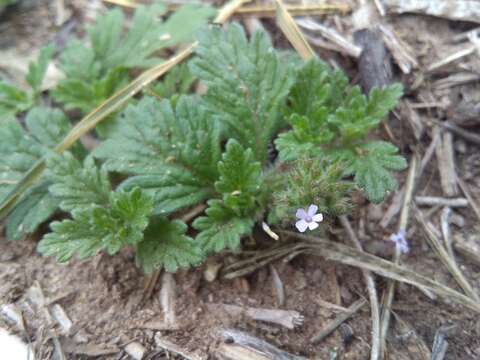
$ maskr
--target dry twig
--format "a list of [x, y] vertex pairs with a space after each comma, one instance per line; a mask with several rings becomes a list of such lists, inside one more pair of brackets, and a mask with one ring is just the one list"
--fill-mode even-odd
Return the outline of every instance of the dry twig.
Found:
[[464, 207], [468, 206], [468, 201], [464, 198], [447, 198], [427, 196], [416, 196], [415, 199], [416, 204], [419, 205], [436, 206], [438, 205], [450, 207]]
[[338, 327], [352, 316], [366, 304], [366, 300], [360, 299], [355, 302], [348, 308], [346, 312], [339, 314], [332, 322], [328, 324], [316, 335], [311, 338], [310, 342], [314, 344], [319, 342], [332, 333]]

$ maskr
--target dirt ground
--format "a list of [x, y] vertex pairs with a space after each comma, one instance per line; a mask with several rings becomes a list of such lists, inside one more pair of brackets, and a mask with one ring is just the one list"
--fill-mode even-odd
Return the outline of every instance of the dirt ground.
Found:
[[[367, 359], [370, 353], [371, 333], [370, 308], [367, 304], [337, 330], [314, 346], [309, 340], [359, 298], [368, 297], [360, 270], [327, 261], [320, 257], [303, 255], [277, 261], [249, 275], [232, 280], [217, 279], [211, 283], [205, 280], [203, 267], [177, 273], [170, 282], [173, 320], [164, 311], [166, 299], [161, 291], [169, 277], [161, 274], [149, 298], [145, 299], [145, 277], [135, 265], [133, 252], [127, 249], [112, 258], [104, 253], [84, 262], [75, 260], [66, 265], [57, 265], [53, 259], [41, 257], [36, 251], [38, 235], [21, 242], [9, 242], [0, 238], [0, 309], [7, 305], [21, 311], [26, 329], [21, 329], [5, 316], [0, 316], [0, 327], [18, 335], [26, 342], [31, 342], [37, 359], [61, 359], [60, 348], [66, 359], [129, 359], [126, 349], [131, 343], [143, 345], [145, 359], [175, 359], [175, 351], [163, 350], [166, 342], [177, 345], [186, 359], [217, 358], [217, 350], [226, 341], [221, 332], [225, 329], [237, 329], [264, 340], [286, 352], [311, 359]], [[424, 159], [439, 122], [450, 121], [471, 134], [479, 133], [479, 124], [480, 76], [472, 81], [458, 82], [451, 76], [466, 73], [480, 75], [480, 59], [478, 53], [473, 53], [435, 71], [426, 70], [434, 63], [468, 45], [451, 40], [466, 31], [476, 28], [476, 24], [416, 15], [397, 15], [383, 19], [407, 45], [419, 65], [409, 74], [402, 73], [393, 58], [394, 78], [406, 86], [406, 95], [386, 126], [376, 136], [391, 138], [407, 158], [417, 154]], [[480, 359], [480, 323], [478, 314], [461, 306], [430, 298], [412, 286], [399, 283], [395, 294], [392, 325], [389, 333], [387, 359], [425, 359], [435, 340], [444, 330], [448, 347], [443, 359]], [[15, 51], [28, 57], [30, 51], [53, 39], [61, 42], [76, 33], [82, 34], [82, 10], [95, 8], [97, 2], [72, 2], [70, 19], [59, 27], [54, 27], [55, 17], [49, 13], [39, 21], [35, 15], [54, 3], [44, 0], [26, 6], [17, 14], [1, 14], [0, 28], [7, 29], [0, 33], [0, 51]], [[455, 244], [480, 245], [479, 218], [473, 207], [480, 202], [480, 160], [478, 143], [458, 133], [453, 134], [456, 176], [463, 181], [470, 198], [460, 188], [454, 197], [468, 197], [467, 207], [453, 208], [451, 231]], [[385, 216], [397, 199], [393, 193], [381, 206], [374, 206], [358, 199], [358, 206], [350, 218], [354, 229], [366, 251], [391, 260], [393, 250], [388, 238], [398, 228], [398, 210], [386, 225]], [[401, 261], [416, 272], [456, 289], [457, 284], [428, 244], [419, 224], [412, 218], [409, 223], [408, 237], [412, 251]], [[294, 329], [254, 320], [244, 315], [234, 314], [223, 305], [295, 311], [303, 316]], [[442, 151], [434, 148], [433, 156], [427, 161], [416, 186], [415, 195], [446, 197], [440, 174]], [[475, 290], [480, 293], [480, 258], [459, 251], [455, 256], [460, 268]], [[335, 51], [316, 47], [321, 57], [344, 68], [355, 83], [362, 77], [355, 59]], [[337, 16], [324, 18], [325, 23], [346, 36], [353, 33], [352, 16]], [[422, 213], [441, 236], [441, 206], [421, 206]], [[270, 18], [262, 21], [280, 47], [285, 47], [286, 41]], [[58, 325], [55, 314], [60, 307], [71, 321], [71, 327], [67, 330]], [[285, 301], [280, 307], [275, 284], [275, 269], [284, 287]], [[348, 239], [339, 225], [332, 225], [336, 240], [348, 244]], [[239, 257], [235, 253], [216, 258], [216, 263], [229, 264]], [[375, 276], [379, 296], [385, 291], [386, 279]], [[400, 189], [406, 182], [407, 170], [398, 175]], [[26, 20], [30, 27], [20, 26]]]

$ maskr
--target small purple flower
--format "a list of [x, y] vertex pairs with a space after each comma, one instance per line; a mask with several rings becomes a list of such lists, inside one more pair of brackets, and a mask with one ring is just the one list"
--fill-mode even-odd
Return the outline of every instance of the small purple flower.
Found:
[[314, 230], [319, 226], [319, 222], [323, 221], [323, 216], [321, 213], [317, 214], [318, 206], [314, 205], [310, 205], [307, 210], [301, 208], [296, 211], [296, 216], [299, 220], [295, 223], [296, 228], [301, 232], [305, 232], [307, 228], [310, 230]]
[[406, 234], [405, 230], [400, 230], [396, 233], [395, 233], [390, 236], [390, 240], [394, 242], [396, 246], [397, 249], [402, 253], [408, 253], [410, 249], [406, 239]]

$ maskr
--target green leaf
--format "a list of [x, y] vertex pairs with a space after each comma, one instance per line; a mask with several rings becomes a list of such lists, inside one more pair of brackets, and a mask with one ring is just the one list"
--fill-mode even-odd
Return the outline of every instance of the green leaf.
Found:
[[209, 207], [206, 211], [206, 216], [199, 217], [192, 223], [195, 229], [200, 231], [196, 238], [203, 250], [208, 253], [214, 251], [219, 252], [227, 248], [233, 250], [238, 249], [242, 236], [250, 235], [255, 221], [249, 217], [239, 217], [229, 209], [224, 206], [222, 200], [210, 200], [208, 203]]
[[4, 82], [0, 82], [0, 118], [5, 118], [9, 116], [18, 114], [27, 110], [34, 105], [33, 104], [32, 100], [26, 92]]
[[166, 76], [165, 76], [156, 84], [151, 88], [154, 94], [162, 98], [168, 99], [174, 96], [178, 95], [187, 94], [191, 88], [196, 79], [191, 73], [186, 63], [174, 67]]
[[392, 85], [381, 89], [375, 88], [370, 91], [368, 101], [367, 112], [370, 116], [381, 119], [387, 116], [389, 112], [394, 109], [397, 104], [399, 99], [403, 96], [403, 87], [399, 84], [394, 84]]
[[360, 146], [353, 151], [347, 150], [343, 152], [339, 152], [338, 158], [346, 161], [348, 165], [347, 173], [356, 175], [354, 179], [358, 186], [364, 189], [369, 200], [375, 203], [383, 201], [388, 192], [395, 190], [397, 186], [397, 182], [390, 172], [392, 170], [400, 171], [406, 168], [407, 164], [405, 159], [397, 154], [398, 150], [395, 146], [387, 142], [381, 141], [375, 141]]
[[9, 216], [6, 222], [6, 236], [8, 240], [20, 240], [29, 234], [35, 232], [38, 226], [50, 218], [58, 208], [59, 204], [59, 200], [51, 196], [48, 192], [49, 183], [45, 181], [31, 188], [24, 196]]
[[89, 156], [85, 159], [83, 164], [78, 160], [69, 152], [66, 152], [62, 155], [51, 156], [47, 161], [48, 175], [53, 182], [49, 189], [52, 195], [62, 200], [60, 206], [63, 211], [85, 210], [93, 207], [99, 205], [103, 206], [109, 204], [111, 188], [106, 167], [99, 169], [96, 165], [93, 157]]
[[32, 88], [35, 95], [39, 94], [41, 90], [41, 86], [49, 63], [54, 53], [54, 48], [53, 44], [52, 44], [41, 49], [38, 59], [36, 63], [30, 63], [29, 66], [28, 72], [26, 76], [26, 80]]
[[52, 94], [56, 101], [60, 102], [68, 109], [79, 109], [84, 113], [88, 112], [102, 103], [107, 98], [116, 91], [124, 86], [128, 83], [128, 72], [126, 68], [118, 67], [109, 70], [104, 77], [91, 79], [85, 79], [72, 77], [62, 80], [52, 92]]
[[158, 101], [152, 98], [144, 98], [136, 105], [130, 105], [126, 110], [116, 132], [96, 149], [94, 155], [106, 161], [105, 165], [109, 170], [131, 175], [125, 182], [121, 184], [121, 188], [128, 189], [138, 186], [147, 191], [155, 200], [155, 214], [164, 214], [199, 203], [215, 193], [213, 185], [218, 176], [217, 164], [220, 159], [220, 139], [218, 124], [210, 118], [198, 101], [191, 97], [179, 97], [175, 110], [169, 101]]
[[296, 137], [294, 131], [289, 131], [279, 135], [275, 141], [275, 145], [279, 153], [279, 157], [281, 161], [286, 162], [293, 161], [302, 157], [302, 156], [315, 157], [320, 156], [321, 152], [321, 148], [317, 145], [311, 142], [301, 142], [301, 140]]
[[348, 78], [340, 71], [335, 71], [319, 59], [313, 59], [305, 64], [298, 72], [296, 81], [289, 94], [288, 121], [292, 127], [291, 131], [280, 135], [275, 142], [281, 160], [286, 161], [294, 160], [305, 154], [312, 156], [320, 156], [325, 153], [325, 149], [333, 147], [347, 148], [363, 141], [372, 130], [377, 128], [379, 124], [394, 107], [402, 94], [402, 89], [400, 85], [394, 85], [381, 89], [373, 88], [368, 97], [362, 94], [358, 86], [352, 87], [348, 85]]
[[[16, 184], [23, 176], [41, 157], [46, 155], [51, 156], [53, 147], [63, 138], [70, 128], [68, 120], [61, 111], [37, 106], [28, 112], [25, 121], [28, 132], [25, 132], [16, 120], [9, 120], [0, 127], [0, 167], [0, 200], [4, 197]], [[24, 194], [7, 219], [7, 238], [14, 240], [21, 239], [27, 234], [34, 232], [39, 225], [50, 217], [58, 207], [58, 200], [49, 194], [47, 188], [50, 183], [47, 177], [43, 177], [42, 181]]]
[[147, 228], [145, 232], [144, 240], [137, 245], [136, 256], [137, 265], [142, 267], [145, 273], [150, 273], [159, 268], [163, 268], [169, 272], [176, 272], [179, 267], [188, 267], [198, 265], [203, 259], [203, 255], [201, 250], [197, 243], [191, 238], [185, 235], [187, 228], [186, 224], [178, 220], [168, 221], [167, 219], [159, 217], [154, 219]]
[[30, 168], [43, 156], [51, 153], [51, 148], [62, 139], [69, 130], [70, 126], [67, 119], [60, 110], [53, 110], [48, 108], [38, 107], [30, 110], [25, 119], [28, 132], [25, 132], [21, 126], [16, 120], [12, 119], [5, 121], [0, 128], [0, 137], [2, 140], [0, 143], [0, 198], [7, 194]]
[[[302, 66], [299, 70], [294, 84], [289, 94], [289, 112], [293, 114], [297, 114], [309, 117], [317, 117], [321, 108], [334, 109], [341, 105], [348, 86], [348, 79], [342, 71], [338, 70], [333, 70], [328, 64], [317, 58], [313, 58]], [[324, 120], [323, 112], [322, 114], [322, 120]]]
[[261, 166], [259, 162], [255, 161], [253, 153], [251, 149], [245, 150], [236, 140], [230, 139], [226, 146], [226, 150], [222, 157], [222, 160], [218, 163], [219, 179], [215, 184], [216, 190], [223, 195], [224, 204], [238, 215], [245, 214], [254, 212], [256, 205], [256, 196], [260, 193], [262, 182], [261, 175]]
[[195, 49], [198, 57], [191, 62], [191, 72], [205, 82], [208, 87], [208, 93], [202, 98], [212, 115], [220, 119], [227, 127], [228, 136], [236, 139], [246, 148], [251, 148], [254, 152], [256, 159], [264, 163], [267, 159], [267, 146], [282, 124], [282, 112], [286, 96], [293, 82], [293, 73], [286, 63], [282, 62], [279, 56], [274, 50], [266, 33], [262, 31], [257, 31], [252, 35], [252, 39], [248, 42], [242, 27], [237, 24], [231, 24], [226, 32], [216, 27], [200, 33], [199, 38], [200, 43]]
[[55, 256], [58, 262], [65, 262], [75, 255], [80, 259], [88, 258], [103, 250], [112, 255], [127, 245], [137, 245], [143, 238], [143, 233], [148, 224], [148, 218], [152, 209], [152, 200], [138, 188], [128, 192], [119, 191], [110, 193], [109, 206], [95, 206], [85, 209], [75, 210], [72, 214], [73, 218], [59, 222], [54, 222], [50, 225], [52, 232], [45, 235], [38, 245], [38, 250], [45, 256]]
[[61, 81], [53, 93], [54, 98], [70, 109], [78, 108], [84, 113], [92, 110], [124, 85], [129, 79], [128, 70], [134, 68], [146, 68], [163, 62], [159, 55], [160, 50], [169, 47], [188, 41], [192, 38], [194, 31], [207, 22], [208, 18], [215, 13], [214, 8], [192, 4], [183, 6], [171, 15], [166, 21], [162, 22], [160, 16], [165, 13], [166, 9], [163, 5], [155, 4], [147, 7], [141, 6], [136, 9], [131, 26], [128, 31], [124, 31], [125, 18], [122, 12], [117, 8], [109, 11], [104, 15], [97, 18], [97, 23], [88, 29], [90, 45], [84, 44], [77, 40], [70, 42], [60, 57], [60, 68], [66, 74], [65, 79]]

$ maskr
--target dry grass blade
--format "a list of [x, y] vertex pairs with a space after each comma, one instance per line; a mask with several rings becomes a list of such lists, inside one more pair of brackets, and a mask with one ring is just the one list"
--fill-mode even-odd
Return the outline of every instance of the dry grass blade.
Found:
[[236, 262], [230, 265], [225, 268], [226, 273], [222, 276], [226, 279], [231, 279], [249, 274], [261, 267], [265, 266], [278, 259], [300, 253], [305, 249], [305, 244], [288, 244], [284, 246], [264, 251], [259, 251], [255, 256], [251, 256], [247, 259]]
[[[137, 78], [114, 94], [94, 110], [85, 116], [67, 135], [60, 144], [56, 146], [55, 151], [61, 153], [71, 147], [79, 138], [92, 129], [109, 115], [118, 110], [130, 99], [153, 81], [164, 74], [191, 55], [197, 43], [193, 43], [165, 62], [150, 69], [141, 74]], [[11, 192], [5, 197], [0, 205], [0, 219], [4, 218], [13, 208], [22, 194], [33, 184], [38, 180], [45, 167], [45, 157], [36, 163], [25, 175]], [[226, 4], [218, 13], [215, 22], [220, 23], [224, 22], [242, 5], [251, 0], [235, 0]]]
[[435, 252], [442, 262], [447, 268], [459, 285], [465, 292], [469, 296], [476, 301], [480, 301], [480, 299], [463, 274], [456, 263], [455, 260], [450, 257], [447, 251], [444, 247], [442, 243], [437, 237], [434, 232], [431, 228], [431, 224], [428, 224], [420, 210], [415, 207], [415, 216], [417, 220], [423, 229], [427, 237], [429, 244]]
[[[370, 358], [374, 360], [378, 359], [380, 355], [380, 310], [377, 292], [372, 274], [364, 268], [362, 272], [366, 284], [370, 302], [372, 323], [372, 342]], [[349, 238], [357, 250], [363, 253], [363, 250], [360, 242], [354, 232], [346, 216], [340, 216], [340, 221], [342, 225], [347, 232]]]
[[444, 299], [448, 299], [475, 311], [480, 313], [480, 303], [448, 287], [407, 268], [373, 255], [359, 251], [353, 248], [321, 238], [312, 237], [288, 231], [282, 231], [281, 234], [304, 241], [305, 250], [308, 254], [320, 256], [329, 260], [371, 271], [381, 276], [391, 279], [409, 284], [435, 294]]
[[[340, 14], [344, 15], [350, 12], [351, 8], [349, 4], [343, 4], [340, 3], [336, 4], [316, 4], [294, 5], [286, 5], [285, 8], [293, 16], [314, 16], [341, 13]], [[265, 5], [239, 7], [235, 13], [238, 15], [261, 17], [272, 17], [276, 15], [276, 7], [267, 4]], [[142, 4], [129, 0], [103, 0], [104, 2], [133, 9], [138, 7]], [[180, 4], [169, 4], [169, 9], [173, 10], [180, 6]]]
[[[414, 156], [411, 161], [405, 189], [405, 195], [402, 208], [398, 230], [402, 230], [406, 232], [413, 193], [414, 189], [417, 166], [417, 158]], [[380, 342], [380, 353], [383, 357], [386, 352], [386, 339], [390, 321], [391, 313], [391, 307], [393, 300], [395, 288], [395, 282], [390, 281], [387, 286], [386, 295], [383, 302], [383, 311], [381, 317]], [[400, 260], [400, 250], [396, 248], [393, 260], [395, 264], [398, 264]]]
[[275, 0], [276, 5], [277, 9], [277, 24], [292, 45], [299, 54], [304, 60], [308, 60], [316, 56], [313, 50], [301, 32], [290, 14], [286, 9], [284, 5], [282, 0]]

